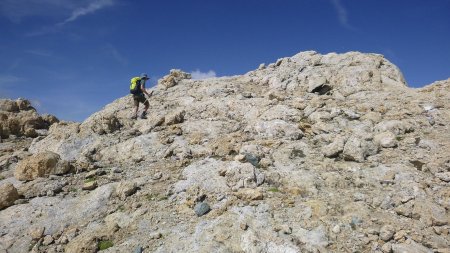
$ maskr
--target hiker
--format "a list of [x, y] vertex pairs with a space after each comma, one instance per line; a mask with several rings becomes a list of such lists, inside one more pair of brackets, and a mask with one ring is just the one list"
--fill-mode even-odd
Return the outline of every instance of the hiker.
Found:
[[148, 75], [144, 73], [139, 77], [135, 77], [131, 79], [130, 92], [133, 96], [134, 105], [135, 107], [135, 111], [134, 115], [131, 119], [137, 119], [138, 115], [139, 105], [139, 103], [143, 103], [145, 107], [143, 112], [142, 113], [140, 118], [142, 119], [146, 119], [147, 117], [146, 118], [147, 111], [149, 107], [149, 101], [146, 99], [145, 94], [149, 98], [153, 92], [153, 90], [150, 94], [146, 91], [145, 86], [145, 81], [150, 79], [146, 76]]

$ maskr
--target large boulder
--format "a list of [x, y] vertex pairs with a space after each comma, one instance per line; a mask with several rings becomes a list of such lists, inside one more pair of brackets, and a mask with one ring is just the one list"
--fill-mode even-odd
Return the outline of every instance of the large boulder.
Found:
[[23, 160], [16, 166], [14, 174], [15, 178], [19, 180], [26, 181], [33, 180], [39, 177], [44, 177], [50, 175], [59, 175], [68, 173], [71, 169], [69, 162], [61, 160], [60, 156], [58, 154], [48, 151], [36, 154]]
[[14, 185], [8, 182], [9, 183], [7, 183], [0, 185], [0, 210], [1, 210], [10, 206], [14, 204], [14, 203], [19, 197], [18, 191], [17, 190], [14, 186]]

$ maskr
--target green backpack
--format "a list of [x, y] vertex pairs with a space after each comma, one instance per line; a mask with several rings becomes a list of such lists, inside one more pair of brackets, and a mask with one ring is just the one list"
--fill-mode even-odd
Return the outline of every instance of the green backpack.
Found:
[[141, 91], [140, 82], [141, 78], [139, 77], [133, 77], [131, 80], [130, 89], [130, 93], [133, 94], [139, 94], [143, 91]]

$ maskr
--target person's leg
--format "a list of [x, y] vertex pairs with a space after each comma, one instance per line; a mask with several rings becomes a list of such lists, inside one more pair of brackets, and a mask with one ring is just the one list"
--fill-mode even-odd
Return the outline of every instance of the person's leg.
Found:
[[139, 107], [139, 101], [134, 95], [133, 97], [135, 110], [134, 115], [132, 118], [135, 119], [137, 119]]
[[146, 114], [149, 107], [149, 103], [146, 99], [143, 93], [141, 97], [140, 95], [140, 102], [144, 104], [145, 108], [144, 106], [144, 111], [142, 112], [141, 117], [142, 119], [146, 119]]
[[144, 104], [145, 105], [144, 112], [146, 113], [149, 107], [149, 103], [147, 99]]

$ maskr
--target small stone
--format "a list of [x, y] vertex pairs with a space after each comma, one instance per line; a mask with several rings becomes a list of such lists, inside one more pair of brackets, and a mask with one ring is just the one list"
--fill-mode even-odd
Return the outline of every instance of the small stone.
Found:
[[64, 235], [60, 237], [56, 242], [58, 244], [67, 244], [69, 241], [67, 237], [67, 236]]
[[113, 173], [122, 173], [122, 170], [120, 168], [114, 167], [112, 170]]
[[150, 239], [160, 239], [162, 236], [163, 235], [159, 232], [154, 232], [153, 234], [152, 232], [149, 236]]
[[197, 203], [194, 209], [195, 212], [198, 217], [202, 216], [206, 214], [211, 210], [209, 205], [205, 202], [200, 202], [202, 203]]
[[405, 238], [406, 234], [407, 235], [405, 231], [403, 230], [399, 230], [401, 231], [396, 232], [394, 236], [394, 240], [397, 241], [401, 240], [401, 239]]
[[132, 209], [136, 209], [141, 207], [143, 205], [140, 203], [133, 203], [132, 205]]
[[238, 154], [240, 155], [236, 155], [234, 159], [235, 161], [244, 162], [246, 161], [246, 156], [242, 154]]
[[335, 225], [332, 229], [332, 232], [336, 234], [337, 234], [341, 232], [341, 230], [339, 225]]
[[389, 242], [385, 243], [381, 248], [382, 252], [387, 253], [391, 253], [392, 251], [392, 244]]
[[97, 188], [98, 186], [97, 181], [90, 181], [92, 182], [88, 182], [84, 183], [83, 188], [82, 186], [82, 190], [93, 190]]
[[132, 182], [120, 182], [116, 189], [116, 193], [119, 198], [123, 200], [137, 192], [137, 184]]
[[364, 201], [366, 199], [365, 195], [359, 192], [358, 192], [354, 194], [353, 197], [355, 202], [360, 201]]
[[158, 180], [162, 178], [163, 177], [163, 173], [161, 172], [156, 172], [152, 177], [153, 180]]
[[46, 235], [44, 238], [43, 243], [42, 241], [42, 245], [47, 246], [53, 243], [54, 241], [53, 237], [50, 235]]
[[85, 177], [86, 179], [95, 177], [97, 174], [97, 170], [93, 170], [89, 172], [85, 175]]
[[133, 252], [136, 253], [142, 253], [144, 250], [141, 246], [137, 246]]
[[247, 231], [248, 227], [247, 223], [243, 222], [241, 223], [240, 224], [240, 228], [245, 231], [246, 229]]
[[235, 197], [236, 196], [240, 199], [249, 201], [254, 200], [262, 200], [264, 196], [263, 197], [263, 193], [260, 190], [256, 189], [246, 188], [242, 188], [244, 189], [239, 189], [239, 191], [235, 193]]
[[30, 229], [29, 234], [33, 240], [37, 240], [41, 238], [42, 238], [45, 228], [43, 227], [34, 227]]
[[401, 205], [395, 208], [395, 212], [399, 215], [401, 215], [407, 217], [411, 217], [412, 213], [411, 209], [408, 207], [404, 205]]
[[377, 135], [374, 136], [374, 143], [383, 148], [392, 148], [397, 146], [397, 142], [396, 137], [392, 132], [388, 131], [377, 134]]
[[395, 231], [394, 227], [390, 225], [384, 225], [380, 230], [380, 235], [379, 233], [380, 239], [382, 239], [384, 241], [388, 241], [392, 239]]

